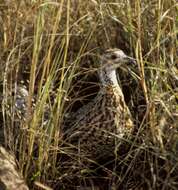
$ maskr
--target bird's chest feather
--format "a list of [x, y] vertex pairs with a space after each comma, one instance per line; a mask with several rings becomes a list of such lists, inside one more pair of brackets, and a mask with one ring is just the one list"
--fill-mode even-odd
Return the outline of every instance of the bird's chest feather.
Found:
[[128, 109], [126, 105], [125, 104], [123, 97], [118, 94], [117, 89], [114, 89], [110, 87], [108, 87], [105, 92], [100, 94], [96, 101], [91, 108], [89, 112], [86, 113], [85, 117], [78, 121], [77, 126], [78, 124], [78, 134], [83, 133], [82, 136], [83, 140], [85, 137], [87, 140], [87, 136], [93, 136], [97, 138], [104, 137], [110, 138], [113, 134], [119, 134], [124, 133], [124, 132], [126, 125], [126, 120], [128, 113]]
[[107, 87], [104, 92], [99, 94], [95, 101], [90, 108], [83, 117], [79, 117], [80, 119], [74, 124], [75, 126], [73, 132], [71, 131], [69, 138], [69, 141], [80, 145], [81, 149], [85, 151], [88, 150], [89, 152], [94, 151], [94, 152], [106, 150], [110, 151], [115, 145], [114, 145], [117, 139], [123, 138], [124, 135], [128, 133], [128, 132], [132, 126], [131, 116], [129, 111], [124, 101], [123, 95], [119, 93], [115, 88]]

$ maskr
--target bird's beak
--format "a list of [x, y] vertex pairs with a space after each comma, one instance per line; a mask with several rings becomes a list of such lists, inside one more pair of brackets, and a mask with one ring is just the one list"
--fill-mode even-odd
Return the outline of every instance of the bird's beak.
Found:
[[132, 58], [133, 57], [126, 56], [124, 59], [125, 62], [127, 63], [136, 65], [136, 59]]
[[113, 64], [112, 69], [115, 69], [120, 68], [125, 70], [126, 68], [128, 71], [128, 67], [132, 65], [133, 66], [135, 67], [136, 65], [136, 59], [133, 58], [128, 56], [126, 56], [121, 60], [123, 61], [119, 61], [117, 64]]
[[136, 59], [132, 58], [133, 57], [126, 56], [124, 59], [125, 64], [122, 64], [120, 68], [124, 71], [126, 71], [130, 73], [135, 79], [139, 79], [140, 81], [140, 77], [138, 76], [136, 71], [134, 70], [137, 68], [137, 64]]

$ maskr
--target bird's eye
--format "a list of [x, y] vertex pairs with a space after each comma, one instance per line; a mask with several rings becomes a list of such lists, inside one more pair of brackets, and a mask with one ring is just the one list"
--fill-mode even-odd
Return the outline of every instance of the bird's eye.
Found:
[[117, 57], [114, 53], [113, 55], [112, 53], [111, 58], [113, 60], [117, 59]]

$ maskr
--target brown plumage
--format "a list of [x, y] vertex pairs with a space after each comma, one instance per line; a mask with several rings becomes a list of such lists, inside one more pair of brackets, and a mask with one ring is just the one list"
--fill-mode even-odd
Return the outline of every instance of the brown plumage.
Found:
[[104, 156], [108, 156], [113, 155], [117, 148], [117, 146], [120, 142], [122, 138], [127, 138], [131, 133], [133, 129], [133, 124], [131, 115], [129, 110], [125, 102], [121, 87], [119, 86], [116, 74], [116, 70], [118, 67], [127, 69], [128, 68], [126, 63], [130, 62], [134, 62], [134, 59], [127, 56], [121, 50], [117, 49], [112, 49], [107, 51], [101, 58], [101, 63], [99, 69], [99, 76], [101, 83], [100, 91], [97, 96], [87, 105], [78, 110], [74, 117], [75, 119], [70, 125], [66, 127], [64, 134], [66, 142], [69, 144], [81, 154], [94, 158]]

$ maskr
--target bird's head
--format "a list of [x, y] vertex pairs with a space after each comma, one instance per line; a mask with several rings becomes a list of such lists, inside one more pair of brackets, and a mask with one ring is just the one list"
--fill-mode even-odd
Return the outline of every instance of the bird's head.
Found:
[[124, 71], [129, 71], [128, 73], [130, 73], [131, 69], [130, 71], [130, 67], [135, 67], [136, 63], [135, 59], [126, 55], [122, 50], [118, 49], [114, 48], [116, 49], [112, 49], [106, 50], [104, 54], [100, 57], [101, 59], [100, 63], [99, 72], [100, 81], [101, 81], [103, 85], [117, 85], [118, 83], [115, 70], [118, 69], [118, 68]]
[[104, 54], [102, 55], [101, 60], [101, 68], [104, 68], [109, 70], [110, 71], [114, 70], [121, 67], [125, 68], [129, 65], [127, 64], [134, 64], [136, 63], [135, 59], [126, 55], [122, 50], [118, 49], [114, 48], [116, 49], [110, 49], [106, 50]]

